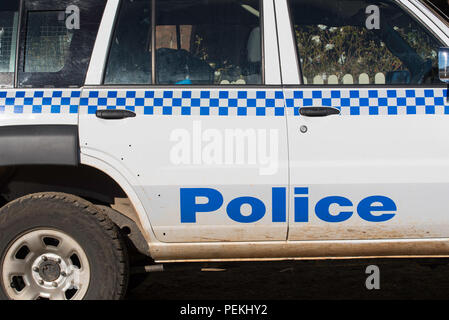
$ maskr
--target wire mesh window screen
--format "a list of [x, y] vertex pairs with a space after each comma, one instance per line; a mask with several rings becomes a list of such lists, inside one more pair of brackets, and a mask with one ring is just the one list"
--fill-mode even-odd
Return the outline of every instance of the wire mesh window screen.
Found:
[[12, 12], [0, 12], [0, 72], [14, 72], [15, 59], [16, 53], [17, 30], [18, 14], [19, 13], [10, 11]]
[[25, 72], [59, 72], [64, 68], [70, 51], [70, 47], [73, 36], [73, 32], [66, 28], [65, 21], [66, 17], [64, 11], [54, 11], [50, 12], [29, 12], [25, 54]]

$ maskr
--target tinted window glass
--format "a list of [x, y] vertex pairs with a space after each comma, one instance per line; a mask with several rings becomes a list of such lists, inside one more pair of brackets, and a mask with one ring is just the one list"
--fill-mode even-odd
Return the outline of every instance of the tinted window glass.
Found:
[[110, 54], [104, 82], [106, 84], [151, 84], [151, 1], [145, 0], [124, 0], [121, 6], [115, 32], [111, 46]]
[[[388, 0], [380, 1], [354, 0], [290, 0], [296, 38], [305, 83], [318, 85], [327, 84], [410, 84], [439, 83], [438, 74], [438, 49], [442, 44], [406, 12], [392, 1]], [[378, 27], [374, 23], [373, 16], [366, 13], [368, 7], [373, 5], [377, 6], [379, 14]]]
[[258, 84], [262, 83], [262, 67], [260, 15], [259, 0], [190, 0], [186, 1], [172, 0], [156, 0], [156, 70], [157, 84]]
[[[25, 2], [21, 38], [21, 50], [19, 76], [19, 87], [79, 87], [83, 85], [105, 5], [105, 0], [97, 1], [80, 1], [76, 7], [79, 11], [70, 11], [66, 14], [66, 9], [73, 3], [66, 0], [55, 1], [45, 0]], [[79, 18], [79, 27], [74, 22]]]
[[1, 3], [0, 6], [0, 86], [13, 86], [16, 54], [16, 48], [18, 28], [18, 1], [9, 1], [6, 3]]

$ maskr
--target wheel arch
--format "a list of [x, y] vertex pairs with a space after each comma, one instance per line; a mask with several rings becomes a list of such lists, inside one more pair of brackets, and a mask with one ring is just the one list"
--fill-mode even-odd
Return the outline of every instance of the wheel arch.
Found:
[[146, 212], [139, 197], [132, 186], [122, 174], [104, 161], [82, 154], [80, 164], [76, 166], [60, 165], [32, 165], [0, 166], [0, 189], [1, 205], [5, 204], [27, 195], [42, 192], [60, 192], [74, 195], [85, 199], [95, 204], [115, 222], [121, 229], [125, 226], [130, 228], [133, 232], [128, 234], [129, 238], [138, 251], [151, 257], [149, 245], [154, 237]]
[[129, 181], [130, 177], [126, 177], [121, 173], [126, 171], [120, 171], [108, 163], [95, 157], [81, 153], [80, 159], [80, 163], [86, 166], [94, 168], [105, 174], [115, 181], [127, 196], [132, 205], [138, 221], [134, 221], [139, 225], [143, 238], [148, 242], [150, 256], [151, 254], [151, 248], [150, 243], [157, 241], [150, 222], [149, 217], [142, 202], [133, 185], [138, 185], [137, 181]]

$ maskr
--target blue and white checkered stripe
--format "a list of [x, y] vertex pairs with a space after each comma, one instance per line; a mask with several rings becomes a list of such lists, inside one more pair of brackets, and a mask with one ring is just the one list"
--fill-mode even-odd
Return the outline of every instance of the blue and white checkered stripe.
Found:
[[158, 90], [124, 91], [122, 90], [116, 91], [99, 90], [101, 91], [84, 91], [80, 103], [81, 113], [95, 114], [98, 109], [126, 109], [144, 115], [173, 116], [221, 116], [225, 117], [232, 116], [284, 116], [285, 112], [283, 94], [282, 90]]
[[447, 89], [442, 88], [434, 89], [307, 89], [300, 90], [290, 89], [285, 89], [285, 101], [283, 91], [275, 89], [261, 90], [254, 89], [248, 90], [184, 90], [180, 89], [172, 90], [110, 90], [106, 89], [96, 90], [47, 89], [43, 90], [8, 90], [0, 91], [0, 114], [47, 114], [62, 114], [75, 115], [79, 111], [84, 114], [93, 114], [100, 109], [127, 109], [135, 112], [140, 115], [175, 116], [264, 117], [282, 117], [286, 114], [299, 116], [299, 108], [313, 106], [317, 107], [326, 106], [340, 108], [342, 116], [415, 115], [449, 115], [449, 102], [447, 96]]
[[64, 90], [46, 89], [44, 90], [16, 90], [0, 91], [0, 116], [3, 114], [13, 114], [17, 115], [24, 114], [71, 114], [76, 115], [78, 111], [79, 102], [81, 94], [81, 90]]
[[127, 109], [143, 115], [186, 116], [262, 116], [274, 117], [285, 116], [285, 109], [289, 115], [299, 116], [299, 108], [310, 106], [326, 106], [339, 108], [343, 116], [378, 115], [449, 115], [449, 103], [447, 97], [447, 89], [440, 88], [438, 89], [363, 89], [316, 90], [310, 89], [285, 91], [285, 102], [283, 92], [279, 90], [264, 91], [258, 90], [196, 90], [192, 90], [110, 91], [94, 91], [84, 92], [81, 101], [81, 108], [85, 113], [94, 114], [99, 109]]
[[346, 116], [354, 116], [367, 115], [371, 116], [384, 115], [449, 115], [449, 101], [447, 97], [447, 89], [440, 88], [438, 89], [385, 89], [381, 90], [367, 89], [360, 89], [356, 90], [346, 89], [335, 90], [331, 89], [327, 90], [286, 90], [286, 104], [289, 114], [299, 116], [299, 109], [302, 107], [320, 106], [335, 107], [341, 110], [341, 115]]

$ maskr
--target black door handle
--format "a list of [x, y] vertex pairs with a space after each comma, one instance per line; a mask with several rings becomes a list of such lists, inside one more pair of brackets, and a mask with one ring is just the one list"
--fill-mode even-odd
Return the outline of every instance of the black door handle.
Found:
[[332, 107], [303, 107], [301, 108], [300, 109], [300, 113], [302, 116], [311, 117], [324, 117], [332, 115], [338, 115], [340, 114], [340, 110]]
[[95, 115], [99, 118], [109, 120], [117, 120], [136, 117], [136, 115], [134, 112], [127, 110], [119, 110], [113, 109], [115, 110], [97, 110]]

